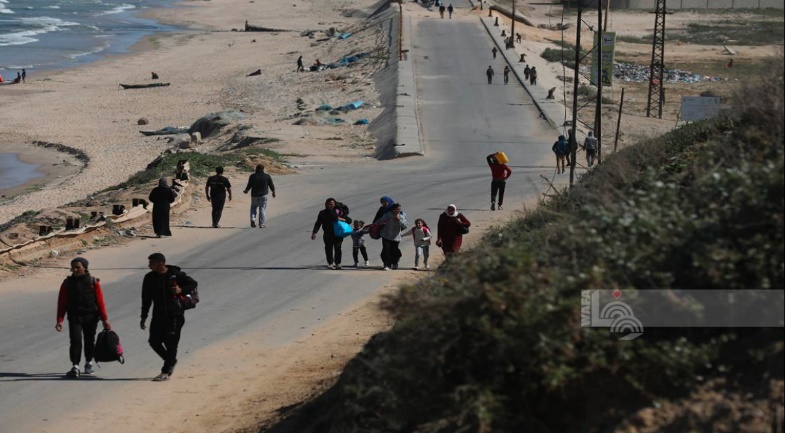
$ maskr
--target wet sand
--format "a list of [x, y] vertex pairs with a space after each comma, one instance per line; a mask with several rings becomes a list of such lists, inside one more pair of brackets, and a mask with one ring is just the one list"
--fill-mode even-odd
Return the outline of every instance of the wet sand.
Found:
[[23, 195], [32, 191], [39, 190], [46, 186], [55, 186], [79, 172], [83, 166], [82, 162], [70, 155], [33, 145], [28, 145], [16, 143], [0, 143], [0, 153], [16, 155], [21, 162], [39, 165], [35, 170], [39, 175], [15, 186], [6, 188], [0, 187], [0, 206], [5, 201], [14, 197]]

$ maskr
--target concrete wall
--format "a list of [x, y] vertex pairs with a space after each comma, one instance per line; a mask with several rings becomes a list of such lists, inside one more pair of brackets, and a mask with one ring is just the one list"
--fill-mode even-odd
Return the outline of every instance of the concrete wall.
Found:
[[[751, 9], [766, 8], [785, 9], [785, 1], [781, 0], [666, 0], [666, 9], [670, 10], [687, 9]], [[613, 9], [645, 9], [654, 10], [656, 6], [656, 0], [610, 0], [610, 7]], [[605, 6], [606, 0], [592, 0], [588, 0], [583, 4], [589, 7], [597, 7], [597, 1], [599, 1]]]

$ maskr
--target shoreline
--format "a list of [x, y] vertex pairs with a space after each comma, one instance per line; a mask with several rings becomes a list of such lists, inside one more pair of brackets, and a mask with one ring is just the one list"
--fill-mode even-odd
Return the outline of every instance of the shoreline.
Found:
[[16, 155], [21, 162], [40, 165], [35, 170], [41, 175], [21, 184], [10, 188], [0, 188], [0, 205], [6, 204], [5, 202], [25, 193], [31, 188], [40, 187], [44, 188], [56, 185], [79, 173], [85, 165], [72, 155], [66, 153], [29, 144], [9, 143], [0, 143], [0, 153]]

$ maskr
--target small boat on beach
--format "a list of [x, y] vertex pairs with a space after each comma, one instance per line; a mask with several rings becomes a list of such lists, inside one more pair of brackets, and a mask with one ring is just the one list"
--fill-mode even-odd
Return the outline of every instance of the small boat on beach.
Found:
[[144, 88], [161, 87], [165, 87], [170, 85], [170, 83], [166, 82], [168, 83], [160, 83], [138, 84], [122, 84], [121, 82], [120, 86], [124, 89], [137, 89]]

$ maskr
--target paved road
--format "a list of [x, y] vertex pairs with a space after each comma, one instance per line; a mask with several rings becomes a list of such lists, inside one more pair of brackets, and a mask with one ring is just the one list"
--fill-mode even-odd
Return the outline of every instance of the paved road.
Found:
[[[426, 157], [383, 162], [307, 168], [301, 175], [276, 178], [280, 197], [271, 200], [269, 228], [263, 230], [246, 228], [247, 197], [235, 191], [235, 201], [224, 218], [225, 229], [178, 228], [171, 239], [138, 241], [128, 246], [87, 253], [93, 273], [102, 279], [110, 316], [123, 341], [129, 361], [123, 366], [106, 366], [97, 380], [66, 381], [59, 378], [67, 369], [67, 335], [53, 332], [57, 287], [41, 287], [44, 277], [53, 273], [65, 276], [66, 270], [48, 271], [22, 281], [0, 283], [0, 432], [54, 431], [84, 421], [69, 415], [111, 395], [121, 395], [128, 387], [140, 385], [158, 372], [160, 361], [146, 345], [146, 334], [138, 330], [140, 282], [146, 270], [146, 255], [159, 250], [167, 255], [170, 263], [181, 265], [199, 281], [202, 304], [188, 315], [181, 343], [180, 375], [188, 373], [190, 356], [239, 334], [260, 333], [263, 343], [271, 346], [289, 343], [308, 334], [310, 329], [374, 293], [391, 280], [393, 272], [371, 270], [326, 271], [321, 240], [310, 241], [309, 233], [325, 198], [331, 195], [351, 205], [351, 217], [368, 220], [375, 214], [380, 196], [389, 195], [402, 203], [410, 219], [421, 217], [435, 227], [439, 214], [448, 203], [455, 203], [472, 220], [488, 215], [490, 175], [483, 157], [499, 149], [508, 153], [514, 173], [508, 187], [506, 210], [520, 208], [522, 201], [544, 189], [539, 174], [551, 175], [554, 170], [536, 167], [550, 163], [550, 144], [554, 137], [516, 83], [502, 85], [501, 60], [490, 59], [491, 43], [477, 20], [440, 20], [436, 18], [414, 22], [415, 43], [410, 57], [415, 63]], [[178, 239], [202, 237], [207, 245], [199, 250], [187, 250]], [[414, 258], [409, 244], [404, 241], [402, 266], [411, 266]], [[370, 241], [371, 263], [379, 264], [380, 243]], [[487, 85], [484, 73], [489, 64], [498, 72], [493, 85]], [[196, 225], [207, 226], [209, 210], [193, 218]], [[351, 243], [344, 242], [345, 264], [350, 263]]]

